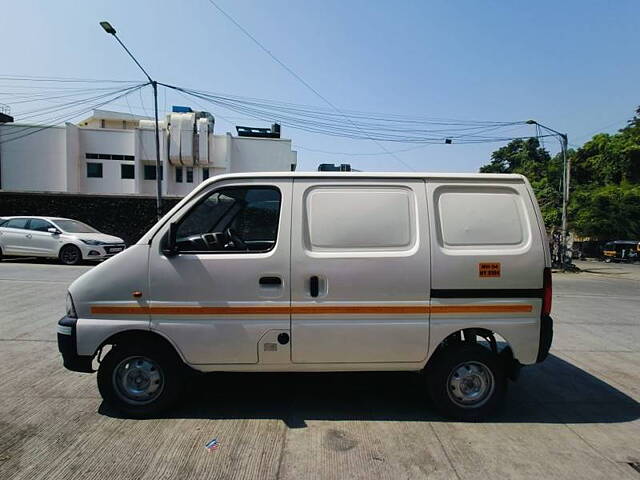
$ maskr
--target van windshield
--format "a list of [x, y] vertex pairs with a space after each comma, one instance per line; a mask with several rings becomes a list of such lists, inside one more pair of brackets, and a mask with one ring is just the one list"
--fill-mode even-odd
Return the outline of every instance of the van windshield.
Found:
[[62, 231], [70, 233], [100, 233], [95, 229], [81, 222], [74, 220], [55, 220], [55, 222]]

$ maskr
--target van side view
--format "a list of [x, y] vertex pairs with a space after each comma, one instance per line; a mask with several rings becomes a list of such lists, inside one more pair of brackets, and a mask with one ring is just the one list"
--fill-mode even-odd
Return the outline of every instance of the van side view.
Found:
[[179, 400], [190, 371], [414, 371], [424, 375], [424, 385], [443, 415], [464, 420], [482, 420], [504, 400], [508, 379], [516, 379], [520, 367], [545, 360], [552, 340], [550, 256], [541, 214], [529, 183], [522, 175], [485, 174], [314, 173], [227, 174], [210, 179], [181, 201], [134, 245], [84, 274], [69, 287], [66, 316], [58, 322], [58, 344], [66, 369], [92, 373], [99, 357], [97, 384], [105, 401], [131, 417], [154, 416]]

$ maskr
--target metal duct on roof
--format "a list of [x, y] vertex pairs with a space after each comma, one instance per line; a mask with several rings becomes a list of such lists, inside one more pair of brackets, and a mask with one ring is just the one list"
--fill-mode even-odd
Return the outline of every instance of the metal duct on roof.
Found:
[[197, 149], [194, 153], [195, 133], [195, 120], [196, 116], [195, 113], [171, 113], [169, 116], [170, 121], [169, 132], [169, 160], [172, 165], [180, 165], [193, 166], [197, 161]]
[[209, 136], [211, 132], [213, 125], [208, 118], [199, 118], [197, 122], [198, 144], [198, 154], [199, 163], [203, 165], [208, 165], [211, 161], [209, 149]]

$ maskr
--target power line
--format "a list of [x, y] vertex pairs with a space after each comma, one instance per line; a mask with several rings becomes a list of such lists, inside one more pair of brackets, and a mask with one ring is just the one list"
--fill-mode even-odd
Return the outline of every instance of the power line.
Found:
[[292, 128], [310, 132], [347, 138], [420, 144], [469, 143], [491, 143], [517, 139], [531, 138], [531, 135], [505, 135], [505, 133], [526, 127], [526, 122], [489, 122], [447, 121], [448, 128], [427, 128], [411, 129], [404, 125], [397, 125], [394, 120], [369, 122], [364, 119], [357, 128], [350, 122], [340, 123], [341, 115], [332, 114], [328, 117], [326, 112], [319, 112], [311, 107], [297, 105], [283, 108], [271, 103], [241, 101], [219, 95], [214, 96], [197, 91], [166, 84], [162, 85], [228, 110], [238, 112], [249, 117], [265, 121], [277, 121]]
[[[322, 95], [299, 75], [278, 58], [255, 38], [252, 34], [243, 27], [232, 17], [212, 0], [208, 2], [213, 6], [228, 19], [260, 48], [289, 73], [322, 100], [336, 111], [340, 113], [351, 123], [357, 128], [357, 125], [350, 118], [345, 115], [332, 103]], [[375, 143], [383, 150], [406, 167], [413, 171], [414, 170], [411, 166], [391, 152], [384, 146], [376, 140], [370, 139]]]
[[[354, 153], [350, 152], [345, 152], [329, 151], [318, 149], [314, 149], [302, 146], [297, 144], [293, 144], [292, 147], [298, 149], [319, 153], [331, 155], [354, 156], [377, 156], [386, 155], [386, 152], [371, 152], [367, 153], [361, 152]], [[391, 153], [401, 153], [421, 149], [429, 146], [434, 144], [424, 144], [400, 150], [397, 150]]]
[[[103, 102], [91, 105], [90, 107], [75, 111], [56, 118], [52, 120], [50, 120], [51, 124], [40, 127], [28, 126], [16, 126], [17, 128], [21, 128], [21, 130], [8, 132], [10, 133], [0, 134], [0, 146], [13, 141], [21, 139], [47, 129], [52, 128], [62, 123], [81, 115], [126, 96], [149, 84], [145, 83], [119, 90], [120, 93], [114, 97], [109, 98]], [[26, 130], [31, 130], [24, 133], [22, 133]]]
[[35, 82], [69, 83], [136, 83], [136, 81], [105, 79], [86, 79], [70, 77], [48, 77], [40, 76], [18, 75], [0, 75], [0, 80], [15, 80]]

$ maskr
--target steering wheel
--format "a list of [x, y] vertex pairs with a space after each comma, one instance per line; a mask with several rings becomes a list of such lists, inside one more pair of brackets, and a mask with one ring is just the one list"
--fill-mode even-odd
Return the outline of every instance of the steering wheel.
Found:
[[195, 237], [202, 241], [209, 251], [210, 250], [216, 250], [218, 247], [219, 243], [216, 234], [212, 233], [205, 233]]
[[243, 241], [237, 234], [234, 230], [229, 227], [229, 228], [226, 229], [225, 234], [230, 238], [234, 245], [237, 249], [248, 250], [249, 250], [249, 248], [247, 244], [243, 242]]

